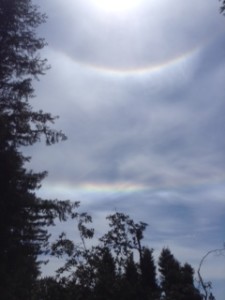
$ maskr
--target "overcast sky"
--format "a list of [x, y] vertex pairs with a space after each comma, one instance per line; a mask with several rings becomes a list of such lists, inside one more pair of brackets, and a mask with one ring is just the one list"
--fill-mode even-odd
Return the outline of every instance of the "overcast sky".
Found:
[[[40, 29], [41, 35], [45, 37], [48, 45], [42, 53], [53, 67], [40, 82], [35, 83], [36, 97], [34, 106], [60, 116], [55, 126], [63, 130], [68, 137], [67, 141], [51, 147], [39, 144], [30, 151], [33, 157], [32, 167], [37, 171], [45, 169], [50, 173], [39, 193], [44, 197], [77, 200], [81, 201], [81, 209], [92, 214], [96, 228], [104, 228], [106, 215], [116, 210], [127, 213], [137, 221], [143, 221], [149, 224], [146, 234], [146, 243], [155, 249], [156, 257], [164, 246], [169, 246], [174, 255], [182, 262], [188, 261], [196, 267], [203, 255], [209, 250], [222, 247], [225, 237], [225, 141], [224, 137], [225, 125], [225, 91], [224, 87], [225, 69], [225, 18], [219, 12], [219, 1], [199, 0], [182, 1], [178, 0], [136, 0], [125, 1], [122, 8], [123, 0], [108, 0], [108, 7], [104, 6], [107, 0], [49, 0], [39, 2], [42, 11], [47, 12], [48, 20]], [[204, 266], [203, 274], [215, 284], [217, 300], [222, 300], [225, 293], [224, 282], [225, 278], [224, 257], [209, 257]]]

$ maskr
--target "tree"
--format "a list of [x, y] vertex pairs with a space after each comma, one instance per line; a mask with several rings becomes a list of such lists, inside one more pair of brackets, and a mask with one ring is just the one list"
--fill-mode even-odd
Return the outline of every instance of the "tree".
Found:
[[180, 265], [178, 261], [176, 260], [171, 252], [168, 248], [164, 248], [161, 253], [159, 259], [158, 266], [159, 264], [159, 270], [161, 274], [161, 288], [164, 296], [166, 300], [176, 300], [178, 299], [174, 297], [177, 292], [179, 286], [180, 280]]
[[37, 27], [46, 20], [46, 16], [40, 13], [37, 6], [33, 5], [31, 0], [0, 0], [0, 7], [0, 224], [0, 236], [1, 240], [0, 249], [0, 293], [2, 299], [30, 299], [39, 271], [39, 265], [38, 256], [45, 253], [48, 249], [48, 243], [49, 235], [47, 227], [53, 225], [56, 217], [63, 221], [73, 213], [73, 209], [77, 207], [78, 203], [72, 204], [68, 201], [48, 200], [41, 199], [36, 196], [35, 192], [40, 186], [47, 172], [37, 173], [26, 170], [25, 165], [30, 159], [24, 156], [20, 147], [32, 145], [40, 140], [44, 135], [47, 145], [52, 144], [60, 140], [64, 140], [65, 136], [62, 132], [51, 129], [49, 124], [53, 124], [55, 119], [51, 114], [33, 110], [30, 101], [34, 94], [32, 83], [33, 79], [37, 79], [39, 75], [43, 75], [48, 68], [46, 60], [41, 58], [39, 52], [45, 45], [45, 41], [41, 38], [37, 37], [36, 32]]
[[153, 256], [153, 250], [145, 247], [142, 252], [142, 260], [140, 261], [141, 279], [142, 291], [143, 289], [144, 294], [143, 298], [146, 299], [154, 299], [158, 298], [159, 294], [159, 288], [157, 283], [156, 274], [156, 268]]
[[132, 254], [128, 257], [127, 258], [125, 266], [125, 279], [132, 285], [130, 286], [135, 286], [139, 281], [140, 280], [139, 276], [138, 267], [136, 263], [134, 261], [133, 254]]
[[[62, 276], [64, 272], [70, 272], [70, 277], [76, 282], [77, 286], [81, 287], [81, 291], [89, 291], [89, 297], [95, 297], [92, 299], [116, 299], [119, 297], [125, 299], [140, 299], [140, 263], [135, 263], [133, 257], [134, 251], [137, 251], [140, 260], [142, 250], [141, 241], [143, 238], [143, 234], [146, 224], [141, 222], [136, 224], [129, 216], [122, 213], [116, 213], [105, 218], [109, 221], [110, 230], [99, 239], [99, 244], [95, 246], [87, 247], [85, 240], [94, 236], [94, 230], [87, 227], [87, 223], [91, 222], [91, 218], [84, 214], [77, 218], [78, 222], [77, 226], [80, 233], [81, 243], [76, 245], [71, 246], [71, 241], [67, 240], [66, 236], [61, 236], [52, 246], [53, 254], [63, 258], [67, 255], [66, 264], [58, 270], [58, 274]], [[85, 298], [82, 294], [81, 299]]]
[[224, 15], [225, 9], [225, 0], [220, 0], [218, 1], [222, 1], [220, 10], [222, 14], [223, 13]]
[[140, 283], [140, 279], [139, 264], [134, 261], [133, 253], [127, 257], [125, 264], [124, 275], [121, 276], [121, 280], [120, 291], [119, 295], [121, 296], [121, 299], [137, 300], [142, 299], [142, 291]]
[[195, 287], [194, 282], [194, 270], [190, 264], [186, 263], [181, 268], [181, 290], [183, 295], [182, 299], [185, 300], [202, 300], [202, 296], [199, 290]]
[[[70, 241], [63, 234], [53, 245], [53, 254], [65, 259], [67, 255], [66, 264], [59, 271], [60, 277], [65, 272], [69, 273], [65, 280], [67, 283], [69, 299], [94, 300], [101, 300], [106, 299], [113, 300], [117, 299], [132, 300], [203, 300], [199, 290], [194, 285], [194, 269], [188, 264], [181, 265], [168, 248], [164, 248], [161, 253], [158, 264], [161, 276], [159, 281], [156, 274], [156, 268], [153, 254], [153, 250], [141, 245], [140, 241], [144, 238], [144, 223], [136, 223], [127, 215], [118, 212], [107, 217], [110, 227], [109, 231], [100, 238], [95, 246], [86, 243], [86, 239], [93, 237], [94, 230], [87, 227], [87, 224], [92, 221], [90, 216], [86, 214], [80, 214], [76, 219], [78, 222], [77, 226], [80, 233], [81, 243]], [[138, 235], [141, 239], [137, 242], [137, 229], [140, 229], [140, 235]]]
[[45, 173], [36, 174], [32, 172], [28, 172], [23, 166], [25, 161], [22, 156], [13, 146], [8, 149], [0, 152], [0, 234], [1, 238], [0, 249], [0, 291], [3, 299], [29, 299], [39, 272], [39, 265], [38, 256], [45, 253], [48, 249], [48, 243], [49, 235], [47, 227], [54, 224], [54, 220], [58, 217], [62, 220], [66, 220], [67, 216], [71, 214], [73, 210], [78, 204], [74, 203], [73, 206], [69, 201], [45, 200], [36, 197], [34, 191], [38, 186], [45, 175]]
[[193, 268], [187, 263], [182, 266], [180, 264], [175, 258], [171, 252], [168, 248], [164, 248], [161, 253], [159, 260], [159, 270], [161, 274], [161, 290], [163, 297], [163, 299], [168, 300], [202, 300], [202, 297], [198, 289], [195, 289], [193, 276], [194, 272]]
[[45, 40], [36, 36], [36, 28], [46, 20], [46, 16], [38, 11], [37, 6], [33, 5], [31, 0], [1, 0], [0, 3], [0, 93], [0, 112], [1, 132], [1, 141], [4, 141], [5, 146], [31, 145], [40, 140], [41, 135], [45, 135], [47, 144], [51, 144], [61, 139], [65, 139], [65, 135], [61, 132], [52, 130], [47, 124], [53, 123], [55, 119], [51, 114], [41, 111], [34, 111], [29, 101], [34, 95], [34, 91], [32, 85], [32, 80], [40, 75], [43, 75], [48, 68], [46, 59], [42, 59], [39, 52], [45, 45]]
[[62, 282], [57, 282], [57, 280], [55, 278], [51, 277], [46, 277], [38, 280], [36, 286], [35, 294], [33, 298], [34, 298], [34, 300], [38, 299], [53, 300], [57, 300], [64, 299], [66, 300], [64, 290], [65, 290], [64, 286]]
[[101, 254], [98, 259], [96, 277], [96, 281], [93, 293], [94, 293], [94, 299], [103, 300], [107, 299], [110, 300], [116, 299], [115, 295], [116, 293], [116, 271], [115, 262], [113, 257], [109, 249], [108, 248], [105, 248], [101, 249]]
[[141, 241], [143, 238], [143, 233], [147, 226], [147, 224], [143, 222], [135, 223], [129, 216], [122, 213], [116, 213], [107, 217], [111, 229], [99, 240], [106, 246], [113, 250], [116, 256], [116, 261], [117, 259], [119, 269], [121, 270], [124, 268], [127, 257], [131, 255], [132, 251], [135, 250], [138, 252], [140, 260], [142, 256], [142, 248]]
[[224, 242], [223, 248], [215, 249], [208, 251], [202, 258], [199, 264], [199, 266], [197, 272], [198, 276], [199, 286], [203, 293], [203, 299], [206, 300], [215, 300], [215, 298], [212, 293], [212, 283], [209, 281], [205, 281], [202, 276], [201, 271], [203, 265], [208, 256], [212, 254], [216, 254], [218, 256], [224, 255], [225, 251], [225, 244]]

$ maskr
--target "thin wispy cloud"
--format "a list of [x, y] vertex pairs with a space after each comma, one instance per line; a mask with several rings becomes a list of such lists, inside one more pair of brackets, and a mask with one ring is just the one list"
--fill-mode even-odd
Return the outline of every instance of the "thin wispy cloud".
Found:
[[[225, 105], [224, 99], [225, 51], [225, 18], [219, 14], [219, 3], [199, 0], [185, 2], [177, 1], [144, 1], [132, 14], [111, 14], [96, 7], [93, 1], [68, 0], [62, 1], [50, 0], [40, 4], [49, 17], [47, 24], [41, 27], [41, 34], [45, 36], [48, 43], [45, 54], [53, 68], [36, 85], [37, 98], [33, 105], [61, 116], [56, 125], [68, 135], [67, 142], [47, 148], [40, 144], [28, 152], [33, 156], [32, 167], [36, 170], [47, 169], [50, 173], [39, 192], [44, 196], [80, 200], [82, 208], [93, 214], [98, 232], [105, 226], [104, 216], [115, 210], [129, 213], [135, 220], [149, 223], [146, 239], [158, 254], [162, 246], [168, 246], [180, 259], [190, 261], [196, 266], [205, 251], [221, 246], [224, 241], [224, 217], [225, 207], [224, 194], [225, 172], [224, 139], [225, 123], [224, 119]], [[222, 295], [220, 281], [225, 275], [217, 265], [210, 262], [212, 280], [217, 280]], [[217, 300], [223, 300], [219, 294]]]

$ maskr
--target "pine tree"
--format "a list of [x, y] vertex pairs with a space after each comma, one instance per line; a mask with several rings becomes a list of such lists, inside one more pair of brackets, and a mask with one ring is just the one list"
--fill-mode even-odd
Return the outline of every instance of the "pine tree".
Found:
[[100, 250], [102, 252], [97, 262], [96, 269], [97, 269], [95, 282], [94, 293], [94, 299], [99, 300], [104, 300], [106, 299], [111, 300], [115, 299], [116, 289], [116, 273], [115, 262], [113, 257], [109, 249], [108, 248], [104, 248]]
[[120, 292], [119, 294], [121, 299], [133, 300], [137, 300], [142, 299], [142, 292], [140, 283], [140, 279], [139, 266], [134, 260], [133, 253], [127, 257], [125, 264], [125, 268], [124, 273], [121, 277], [121, 281]]
[[194, 283], [194, 277], [193, 279], [194, 272], [193, 268], [187, 263], [182, 266], [180, 264], [174, 257], [168, 248], [164, 248], [161, 253], [159, 260], [159, 270], [161, 274], [161, 288], [163, 299], [168, 300], [202, 300], [202, 297], [198, 289], [195, 288]]
[[36, 36], [36, 29], [41, 23], [45, 22], [46, 16], [40, 13], [35, 5], [29, 0], [0, 0], [0, 7], [0, 226], [0, 289], [1, 299], [30, 299], [39, 271], [38, 255], [45, 253], [49, 236], [47, 227], [54, 224], [54, 220], [57, 216], [62, 220], [66, 219], [68, 214], [72, 214], [73, 209], [77, 204], [72, 205], [69, 201], [61, 201], [44, 200], [37, 197], [35, 192], [40, 186], [42, 179], [46, 176], [46, 172], [36, 173], [25, 168], [25, 163], [30, 160], [22, 154], [20, 146], [34, 145], [43, 135], [49, 145], [65, 138], [64, 133], [53, 130], [48, 126], [56, 120], [51, 114], [33, 110], [30, 102], [34, 92], [32, 84], [32, 80], [43, 74], [48, 68], [46, 60], [41, 58], [39, 52], [45, 45], [44, 40]]
[[180, 264], [175, 258], [171, 252], [168, 248], [164, 248], [161, 253], [159, 259], [158, 266], [159, 264], [159, 270], [161, 274], [161, 290], [164, 298], [162, 299], [169, 300], [179, 300], [179, 290], [181, 279], [181, 268]]
[[31, 145], [40, 140], [41, 135], [45, 135], [47, 144], [53, 143], [61, 139], [65, 139], [65, 135], [49, 128], [48, 124], [54, 122], [55, 118], [48, 113], [43, 113], [43, 111], [34, 111], [29, 101], [33, 97], [34, 90], [32, 84], [32, 80], [40, 75], [43, 75], [48, 68], [46, 59], [42, 59], [39, 52], [45, 45], [45, 40], [36, 36], [36, 28], [46, 20], [46, 16], [40, 13], [35, 5], [32, 4], [31, 0], [1, 0], [0, 3], [0, 120], [1, 128], [0, 141], [4, 141], [5, 146]]
[[157, 299], [159, 295], [159, 288], [157, 283], [156, 272], [156, 268], [153, 256], [153, 250], [145, 247], [142, 252], [142, 258], [140, 263], [141, 275], [141, 279], [142, 289], [144, 293], [143, 298], [146, 299]]
[[194, 282], [194, 270], [190, 264], [186, 263], [181, 268], [181, 288], [183, 296], [182, 299], [185, 300], [201, 300], [203, 299], [201, 294], [199, 290], [195, 287]]
[[125, 278], [129, 283], [132, 286], [136, 286], [140, 279], [139, 276], [138, 267], [136, 263], [134, 261], [133, 254], [131, 254], [127, 259], [125, 266]]

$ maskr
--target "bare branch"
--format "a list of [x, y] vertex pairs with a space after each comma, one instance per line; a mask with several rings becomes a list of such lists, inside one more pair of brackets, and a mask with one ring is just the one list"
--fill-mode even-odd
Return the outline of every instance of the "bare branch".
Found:
[[208, 251], [202, 258], [199, 264], [198, 270], [197, 271], [199, 282], [200, 287], [201, 287], [204, 292], [203, 298], [205, 299], [203, 300], [208, 300], [215, 299], [211, 292], [209, 291], [212, 289], [212, 285], [211, 282], [207, 281], [207, 282], [203, 280], [201, 273], [201, 269], [204, 262], [208, 256], [214, 253], [217, 256], [225, 255], [225, 245], [224, 243], [223, 248], [215, 249]]

